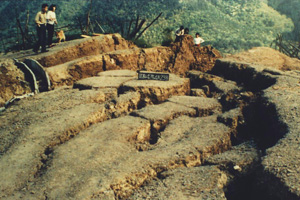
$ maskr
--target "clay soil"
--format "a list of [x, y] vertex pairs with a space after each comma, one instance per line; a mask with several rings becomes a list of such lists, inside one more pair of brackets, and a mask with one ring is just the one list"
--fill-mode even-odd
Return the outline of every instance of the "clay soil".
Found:
[[300, 60], [296, 58], [291, 58], [284, 54], [279, 52], [278, 51], [271, 48], [265, 47], [257, 47], [238, 54], [232, 55], [225, 57], [233, 61], [259, 65], [285, 71], [296, 70], [300, 70]]
[[31, 90], [30, 86], [26, 81], [23, 72], [15, 66], [13, 61], [9, 59], [1, 59], [0, 62], [0, 107], [4, 106], [5, 102], [9, 100], [11, 98], [15, 96], [18, 96], [31, 92]]
[[[261, 200], [300, 199], [299, 118], [300, 114], [299, 95], [300, 76], [297, 71], [300, 66], [298, 61], [269, 48], [257, 48], [222, 59], [218, 51], [209, 46], [199, 48], [193, 47], [192, 36], [185, 36], [182, 41], [167, 47], [159, 47], [148, 49], [140, 49], [127, 42], [117, 34], [84, 39], [63, 44], [47, 53], [33, 56], [44, 64], [53, 84], [53, 90], [20, 100], [0, 113], [0, 199], [92, 199], [111, 200], [130, 199], [134, 200], [147, 199], [167, 200], [172, 199]], [[3, 102], [9, 97], [30, 92], [24, 77], [11, 60], [4, 60], [1, 65], [0, 82], [0, 94]], [[150, 71], [170, 73], [169, 82], [147, 80], [143, 81], [137, 79], [137, 71], [145, 67]], [[93, 47], [93, 42], [100, 46]]]

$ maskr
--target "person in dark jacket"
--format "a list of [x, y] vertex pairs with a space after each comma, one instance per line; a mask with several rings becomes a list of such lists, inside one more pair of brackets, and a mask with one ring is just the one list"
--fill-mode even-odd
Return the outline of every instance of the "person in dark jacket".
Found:
[[181, 27], [177, 30], [176, 31], [175, 33], [176, 37], [175, 42], [177, 42], [181, 41], [182, 38], [184, 34], [184, 27], [183, 26], [179, 26]]
[[46, 52], [49, 50], [46, 50], [46, 44], [47, 40], [46, 35], [46, 26], [47, 22], [46, 19], [46, 15], [48, 8], [48, 4], [43, 4], [42, 6], [42, 10], [38, 12], [35, 18], [36, 27], [37, 31], [38, 40], [36, 45], [35, 46], [33, 50], [36, 53], [38, 53], [39, 48], [42, 47], [41, 53], [42, 52]]

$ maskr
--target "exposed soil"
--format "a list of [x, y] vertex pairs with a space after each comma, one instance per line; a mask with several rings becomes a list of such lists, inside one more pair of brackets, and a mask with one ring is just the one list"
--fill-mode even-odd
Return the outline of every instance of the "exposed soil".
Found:
[[[170, 47], [159, 47], [148, 49], [138, 49], [117, 36], [85, 39], [82, 44], [78, 42], [66, 44], [44, 55], [35, 56], [45, 64], [55, 89], [18, 101], [0, 113], [0, 199], [167, 199], [220, 199], [224, 200], [251, 199], [300, 199], [300, 181], [299, 127], [300, 106], [299, 101], [300, 78], [292, 62], [285, 62], [285, 67], [270, 68], [261, 63], [267, 53], [256, 54], [257, 58], [254, 65], [245, 62], [250, 56], [246, 53], [243, 62], [238, 62], [235, 57], [217, 60], [221, 55], [211, 47], [194, 48], [190, 35], [184, 37], [181, 43], [174, 44]], [[136, 70], [144, 68], [150, 71], [171, 72], [169, 81], [138, 81]], [[103, 41], [103, 46], [93, 47], [90, 43]], [[291, 67], [289, 72], [281, 71], [287, 66]], [[84, 44], [89, 44], [90, 47], [79, 48]], [[90, 50], [95, 48], [97, 52], [93, 55]], [[53, 56], [62, 56], [58, 59], [53, 61]], [[9, 72], [5, 69], [5, 77], [9, 77]], [[242, 60], [242, 53], [238, 59]]]
[[0, 107], [4, 106], [5, 102], [15, 96], [19, 96], [31, 92], [31, 89], [29, 84], [25, 79], [24, 73], [19, 69], [15, 66], [13, 61], [9, 59], [1, 59], [0, 62]]
[[279, 52], [278, 51], [271, 48], [265, 47], [257, 47], [250, 50], [240, 53], [234, 55], [230, 55], [226, 57], [232, 61], [252, 64], [259, 65], [272, 68], [272, 69], [276, 69], [284, 71], [296, 70], [300, 70], [300, 60], [296, 58], [291, 58], [284, 54]]

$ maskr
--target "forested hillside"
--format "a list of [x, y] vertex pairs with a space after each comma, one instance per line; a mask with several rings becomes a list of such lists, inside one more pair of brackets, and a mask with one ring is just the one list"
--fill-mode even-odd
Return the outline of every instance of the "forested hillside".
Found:
[[[84, 0], [49, 0], [45, 3], [51, 4], [53, 3], [58, 5], [57, 16], [60, 28], [71, 24], [73, 28], [63, 28], [66, 32], [67, 37], [71, 39], [71, 35], [81, 34], [83, 29], [86, 25], [88, 13], [90, 9], [90, 22], [93, 23], [93, 32], [102, 33], [100, 26], [107, 32], [119, 32], [126, 38], [136, 25], [137, 18], [141, 22], [145, 19], [142, 30], [146, 26], [162, 12], [161, 17], [148, 29], [145, 32], [138, 42], [149, 46], [167, 44], [171, 36], [174, 36], [174, 31], [181, 25], [189, 28], [192, 35], [199, 32], [206, 41], [206, 45], [210, 44], [225, 53], [231, 53], [257, 46], [269, 46], [276, 36], [277, 33], [291, 33], [294, 29], [294, 23], [289, 17], [295, 18], [299, 12], [290, 9], [290, 12], [295, 14], [288, 15], [287, 11], [281, 10], [282, 14], [275, 10], [287, 1], [279, 0], [264, 1], [260, 0], [129, 0]], [[8, 1], [3, 0], [0, 5], [0, 13], [2, 25], [0, 34], [2, 50], [8, 46], [4, 42], [13, 36], [13, 42], [21, 43], [20, 30], [16, 22], [18, 18], [24, 30], [28, 11], [29, 17], [29, 24], [28, 29], [31, 34], [35, 34], [35, 29], [33, 21], [36, 12], [40, 10], [42, 2], [38, 0], [30, 0]]]
[[297, 41], [300, 41], [300, 0], [269, 0], [269, 5], [276, 9], [277, 10], [281, 13], [291, 18], [293, 21], [295, 25], [295, 29], [292, 32], [284, 34], [289, 38], [289, 39]]

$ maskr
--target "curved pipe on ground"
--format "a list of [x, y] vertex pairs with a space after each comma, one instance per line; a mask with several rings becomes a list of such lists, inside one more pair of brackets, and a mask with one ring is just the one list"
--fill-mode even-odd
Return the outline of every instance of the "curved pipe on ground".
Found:
[[33, 72], [25, 63], [21, 62], [20, 62], [16, 59], [14, 59], [15, 63], [15, 64], [18, 68], [22, 70], [25, 75], [25, 77], [30, 84], [31, 86], [32, 91], [36, 94], [39, 93], [39, 89], [36, 78], [35, 74]]
[[35, 73], [36, 77], [38, 77], [41, 79], [42, 83], [44, 84], [39, 86], [44, 89], [41, 90], [46, 91], [44, 90], [48, 91], [51, 90], [51, 84], [50, 79], [47, 72], [45, 71], [43, 66], [37, 61], [33, 59], [25, 59], [24, 63]]
[[35, 94], [39, 93], [39, 88], [37, 82], [36, 77], [32, 70], [24, 63], [23, 62], [19, 62], [17, 59], [13, 59], [15, 63], [16, 66], [24, 73], [26, 81], [28, 81], [29, 82], [31, 87], [32, 93], [28, 93], [21, 96], [13, 97], [6, 102], [4, 107], [0, 107], [0, 112], [2, 112], [7, 108], [14, 102], [18, 100], [32, 96]]
[[[5, 103], [5, 106], [3, 110], [7, 108], [15, 101], [25, 98], [29, 97], [34, 96], [34, 93], [27, 93], [27, 94], [20, 96], [14, 97], [9, 100]], [[1, 108], [0, 111], [1, 113]]]

